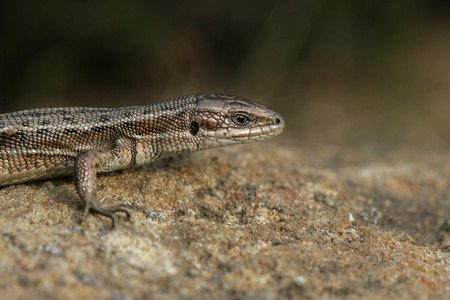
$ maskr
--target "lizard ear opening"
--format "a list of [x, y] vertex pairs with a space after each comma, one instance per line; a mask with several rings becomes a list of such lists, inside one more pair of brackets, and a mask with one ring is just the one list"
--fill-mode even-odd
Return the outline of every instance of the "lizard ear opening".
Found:
[[194, 136], [196, 136], [198, 134], [200, 126], [198, 122], [194, 121], [192, 121], [190, 125], [190, 133]]

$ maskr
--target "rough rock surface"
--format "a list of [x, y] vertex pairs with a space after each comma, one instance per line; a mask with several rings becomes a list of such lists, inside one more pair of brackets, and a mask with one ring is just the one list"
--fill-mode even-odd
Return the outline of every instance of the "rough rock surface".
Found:
[[99, 179], [99, 194], [107, 202], [125, 201], [133, 212], [131, 222], [120, 216], [118, 228], [109, 231], [110, 219], [90, 214], [83, 224], [79, 224], [83, 209], [70, 178], [65, 178], [6, 187], [0, 190], [0, 299], [150, 299], [181, 298], [185, 299], [302, 298], [351, 299], [369, 298], [376, 299], [414, 299], [450, 297], [450, 162], [448, 153], [405, 150], [379, 154], [361, 150], [326, 147], [305, 147], [288, 144], [275, 140], [190, 154], [156, 162], [148, 166], [102, 175]]

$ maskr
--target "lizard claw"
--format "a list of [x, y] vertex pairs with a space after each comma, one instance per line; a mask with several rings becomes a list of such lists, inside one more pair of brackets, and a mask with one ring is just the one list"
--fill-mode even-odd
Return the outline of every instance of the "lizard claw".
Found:
[[114, 204], [109, 205], [105, 205], [98, 201], [89, 201], [85, 201], [85, 208], [81, 222], [83, 222], [86, 218], [90, 211], [110, 218], [112, 222], [111, 229], [114, 229], [117, 223], [117, 217], [114, 213], [120, 212], [124, 212], [127, 216], [128, 221], [131, 217], [131, 213], [127, 207], [122, 202]]

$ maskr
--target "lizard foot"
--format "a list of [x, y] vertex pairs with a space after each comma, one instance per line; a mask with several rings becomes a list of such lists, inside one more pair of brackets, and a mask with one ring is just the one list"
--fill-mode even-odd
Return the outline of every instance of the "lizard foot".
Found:
[[123, 212], [127, 215], [127, 219], [131, 219], [131, 213], [127, 207], [123, 203], [119, 203], [108, 205], [103, 204], [98, 201], [85, 201], [85, 208], [83, 216], [81, 223], [85, 220], [89, 212], [93, 212], [110, 218], [112, 222], [111, 229], [114, 229], [117, 223], [117, 216], [114, 214], [118, 212]]

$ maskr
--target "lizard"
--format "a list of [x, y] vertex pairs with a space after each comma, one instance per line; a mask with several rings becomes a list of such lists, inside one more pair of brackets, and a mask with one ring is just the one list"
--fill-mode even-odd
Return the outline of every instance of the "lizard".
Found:
[[84, 203], [84, 213], [81, 222], [92, 212], [109, 217], [114, 228], [117, 222], [116, 212], [124, 212], [129, 219], [132, 213], [121, 202], [110, 205], [103, 204], [97, 197], [97, 173], [109, 172], [147, 163], [182, 153], [262, 140], [280, 134], [284, 128], [285, 124], [283, 117], [267, 107], [236, 96], [220, 94], [193, 94], [147, 105], [111, 108], [74, 107], [38, 108], [8, 113], [0, 114], [0, 186], [5, 186], [69, 175], [73, 174], [77, 194]]

